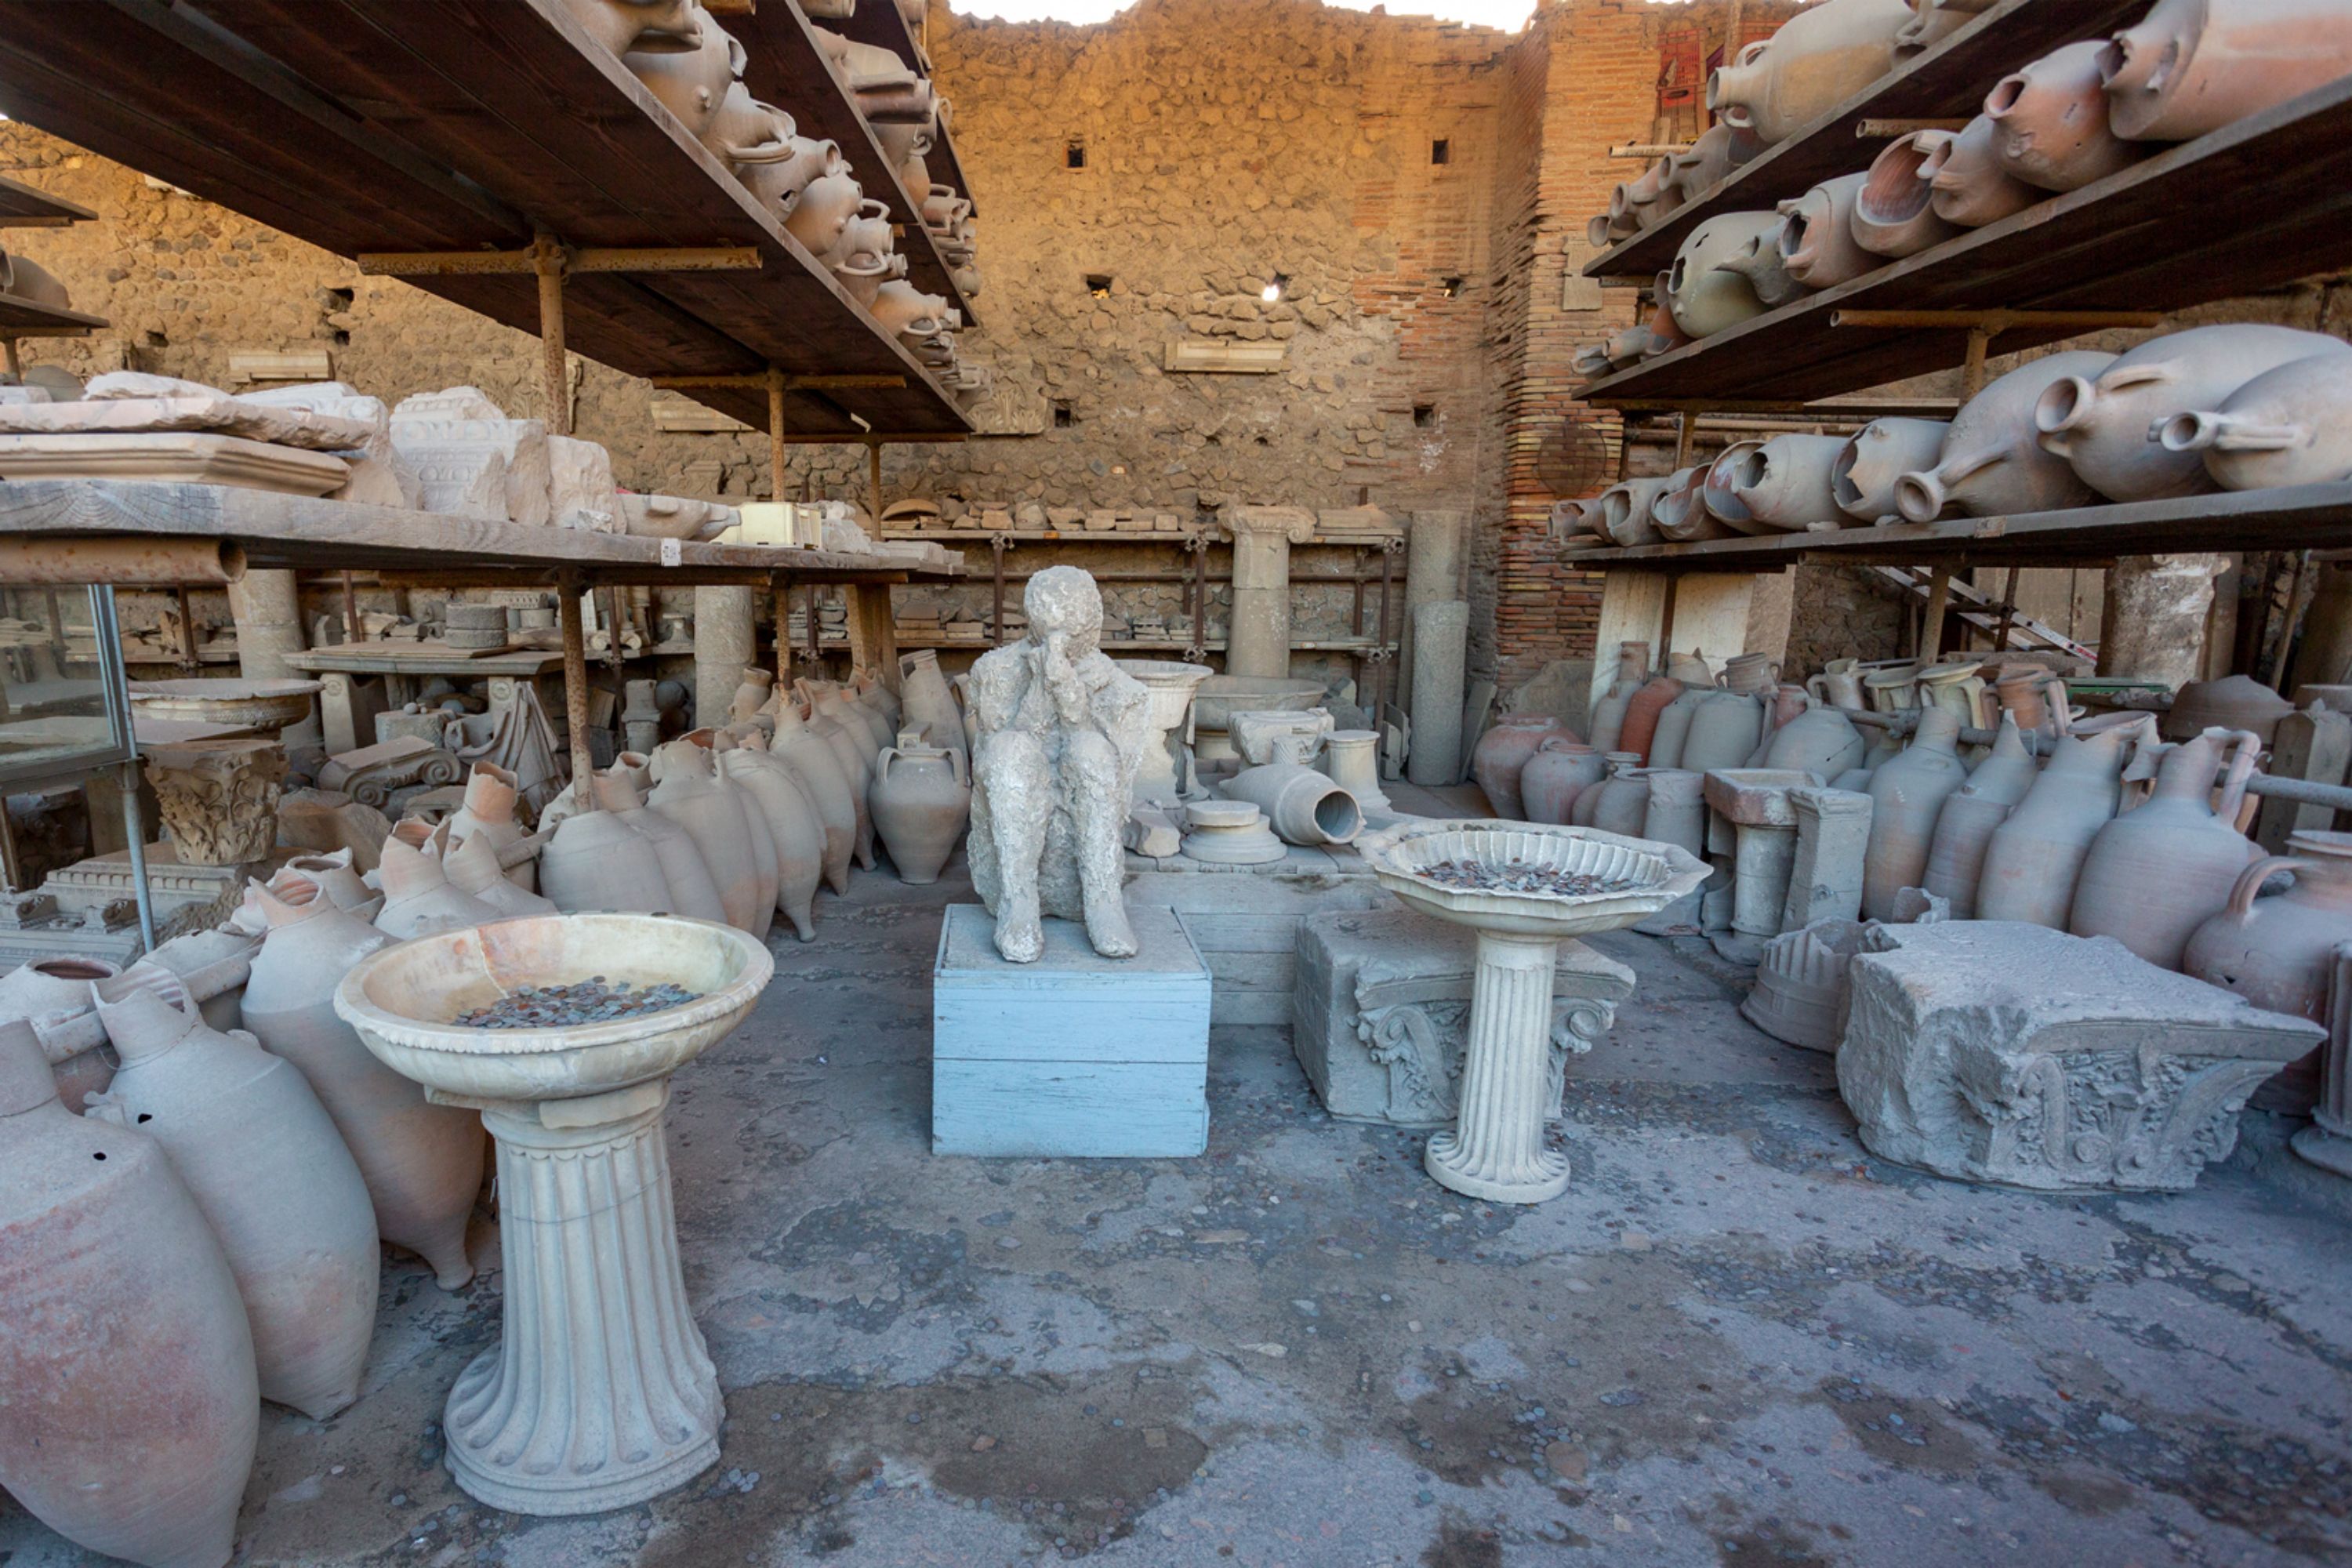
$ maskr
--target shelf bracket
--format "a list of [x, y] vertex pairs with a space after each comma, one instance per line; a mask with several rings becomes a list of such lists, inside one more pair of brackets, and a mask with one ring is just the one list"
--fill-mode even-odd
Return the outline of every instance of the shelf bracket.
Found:
[[2116, 328], [2153, 328], [2164, 324], [2165, 314], [2152, 311], [2079, 310], [1960, 310], [1849, 309], [1831, 312], [1831, 327], [1895, 330], [1959, 329], [1968, 333], [1960, 395], [1965, 403], [1983, 388], [1986, 362], [1992, 339], [2002, 332], [2024, 327], [2068, 331], [2092, 331]]
[[770, 452], [772, 469], [772, 500], [782, 501], [786, 464], [784, 449], [788, 444], [783, 417], [783, 398], [788, 392], [870, 387], [903, 387], [906, 377], [894, 374], [793, 374], [772, 364], [761, 374], [693, 375], [654, 378], [653, 385], [667, 390], [763, 390], [768, 399]]

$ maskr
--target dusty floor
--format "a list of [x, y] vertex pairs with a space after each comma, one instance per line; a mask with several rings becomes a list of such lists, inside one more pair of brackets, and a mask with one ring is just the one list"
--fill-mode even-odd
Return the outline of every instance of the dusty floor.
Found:
[[[366, 1397], [326, 1425], [268, 1408], [240, 1562], [278, 1564], [994, 1564], [1083, 1554], [1110, 1564], [1813, 1564], [2347, 1563], [2352, 1551], [2352, 1229], [2233, 1164], [2182, 1197], [2074, 1201], [1966, 1187], [1882, 1164], [1858, 1146], [1825, 1059], [1777, 1045], [1743, 1024], [1716, 968], [1627, 932], [1601, 942], [1643, 977], [1612, 1041], [1572, 1067], [1566, 1131], [1577, 1183], [1552, 1205], [1516, 1211], [1454, 1198], [1423, 1175], [1419, 1135], [1334, 1122], [1319, 1113], [1281, 1030], [1220, 1030], [1212, 1046], [1210, 1152], [1192, 1162], [969, 1161], [928, 1152], [928, 970], [943, 903], [971, 896], [962, 880], [906, 889], [882, 873], [821, 910], [821, 941], [782, 947], [778, 980], [748, 1026], [681, 1077], [672, 1126], [688, 1286], [728, 1393], [720, 1468], [656, 1504], [588, 1521], [530, 1521], [474, 1505], [440, 1468], [439, 1406], [457, 1372], [498, 1330], [496, 1273], [453, 1298], [409, 1265], [391, 1268]], [[88, 1560], [0, 1503], [0, 1564], [35, 1568]]]

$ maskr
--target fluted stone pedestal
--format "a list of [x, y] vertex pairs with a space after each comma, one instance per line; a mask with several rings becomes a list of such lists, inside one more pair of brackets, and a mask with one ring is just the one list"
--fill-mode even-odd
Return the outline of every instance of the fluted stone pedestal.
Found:
[[1380, 736], [1375, 731], [1336, 730], [1324, 737], [1325, 751], [1320, 762], [1321, 770], [1353, 796], [1363, 812], [1391, 814], [1394, 807], [1381, 787], [1378, 757]]
[[481, 1104], [484, 1123], [496, 1141], [506, 1313], [499, 1342], [476, 1358], [459, 1376], [445, 1408], [447, 1466], [462, 1489], [492, 1507], [535, 1516], [579, 1515], [627, 1507], [672, 1489], [718, 1460], [722, 1402], [713, 1366], [688, 1305], [679, 1261], [663, 1120], [669, 1092], [667, 1079], [583, 1099]]
[[2321, 1048], [2321, 1082], [2311, 1125], [2297, 1131], [2292, 1139], [2292, 1149], [2307, 1163], [2342, 1176], [2352, 1178], [2352, 942], [2336, 947], [2327, 962], [2329, 979], [2326, 1025], [2329, 1036]]
[[1424, 1168], [1442, 1185], [1476, 1199], [1527, 1204], [1543, 1202], [1566, 1191], [1570, 1174], [1567, 1155], [1545, 1147], [1544, 1135], [1554, 967], [1560, 944], [1558, 939], [1481, 930], [1477, 933], [1477, 953], [1459, 1112], [1455, 1129], [1433, 1134], [1425, 1149]]

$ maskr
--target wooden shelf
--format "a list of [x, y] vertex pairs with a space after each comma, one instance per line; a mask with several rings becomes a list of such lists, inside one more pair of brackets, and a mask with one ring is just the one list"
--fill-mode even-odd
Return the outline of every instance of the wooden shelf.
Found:
[[104, 317], [41, 304], [15, 294], [0, 293], [0, 336], [76, 336], [110, 324]]
[[[820, 19], [813, 24], [851, 39], [893, 51], [920, 76], [930, 77], [930, 66], [904, 19], [887, 0], [864, 0], [850, 17]], [[935, 130], [933, 148], [925, 160], [934, 180], [953, 186], [960, 195], [974, 202], [974, 216], [979, 213], [977, 199], [961, 166], [949, 127], [942, 125]], [[748, 28], [735, 26], [740, 19], [751, 30], [758, 30], [754, 18], [727, 18], [727, 25], [741, 37]]]
[[[908, 633], [901, 629], [895, 639], [901, 648], [928, 647], [936, 649], [984, 651], [998, 645], [987, 638], [954, 638]], [[1099, 645], [1106, 653], [1182, 651], [1195, 646], [1188, 637], [1148, 639], [1106, 639]], [[1296, 640], [1290, 645], [1294, 652], [1368, 652], [1381, 646], [1376, 638], [1340, 638], [1315, 640]], [[1227, 647], [1227, 638], [1213, 636], [1202, 645], [1206, 652], [1223, 652]], [[1387, 646], [1393, 650], [1397, 645], [1392, 641]]]
[[[761, 262], [755, 271], [580, 274], [565, 289], [570, 346], [629, 374], [651, 376], [757, 374], [772, 363], [795, 374], [898, 375], [902, 386], [794, 392], [785, 399], [788, 434], [853, 436], [856, 414], [877, 435], [965, 435], [972, 426], [934, 375], [873, 321], [621, 65], [582, 32], [560, 0], [226, 0], [54, 5], [17, 0], [0, 29], [0, 110], [333, 252], [521, 249], [542, 229], [569, 245], [611, 247], [751, 246]], [[537, 331], [537, 281], [529, 275], [439, 275], [416, 285], [514, 327]], [[757, 429], [769, 423], [764, 393], [732, 389], [692, 395]]]
[[[956, 529], [936, 529], [910, 531], [886, 531], [877, 536], [881, 540], [984, 544], [1000, 536], [1014, 543], [1034, 542], [1062, 544], [1146, 545], [1150, 544], [1184, 545], [1196, 535], [1190, 531], [1114, 532], [1104, 531], [999, 531]], [[1292, 548], [1348, 547], [1379, 548], [1388, 535], [1340, 536], [1316, 536]], [[1232, 540], [1212, 533], [1208, 540], [1212, 546], [1229, 547]]]
[[64, 544], [92, 538], [194, 539], [236, 545], [250, 567], [365, 570], [509, 586], [551, 584], [563, 573], [577, 573], [586, 583], [667, 586], [708, 584], [949, 583], [964, 579], [963, 571], [822, 551], [688, 543], [677, 546], [676, 564], [663, 564], [663, 542], [646, 538], [525, 525], [198, 484], [60, 479], [0, 483], [0, 535], [46, 534]]
[[[1965, 355], [1962, 329], [1887, 330], [1834, 325], [1841, 309], [2164, 310], [2276, 287], [2352, 262], [2352, 78], [2347, 78], [2003, 220], [1590, 384], [1581, 396], [1596, 405], [1709, 408], [1741, 400], [1820, 397], [1952, 367]], [[2000, 333], [1993, 352], [2009, 353], [2074, 334], [2073, 329], [2021, 327]]]
[[60, 226], [95, 219], [99, 215], [92, 210], [7, 178], [0, 176], [0, 227], [39, 227]]
[[1566, 550], [1557, 557], [1564, 565], [1589, 570], [1631, 567], [1669, 571], [1778, 572], [1801, 557], [1822, 555], [1850, 561], [1913, 564], [1934, 563], [2003, 565], [2084, 564], [2149, 553], [2321, 549], [2352, 545], [2352, 481], [2031, 513], [1629, 547], [1602, 546]]
[[[747, 60], [743, 79], [754, 97], [792, 113], [802, 136], [835, 141], [867, 197], [884, 202], [899, 228], [898, 249], [908, 257], [908, 281], [923, 290], [946, 296], [950, 305], [962, 310], [967, 324], [977, 324], [976, 313], [957, 288], [921, 217], [919, 204], [928, 193], [907, 192], [847, 87], [824, 53], [798, 6], [781, 0], [749, 14], [726, 16], [720, 24], [744, 46]], [[887, 17], [903, 41], [907, 34], [890, 0], [865, 0], [856, 16]], [[859, 37], [849, 26], [828, 21], [820, 25]]]
[[1866, 168], [1885, 142], [1857, 138], [1861, 121], [1972, 118], [1997, 80], [2019, 66], [2068, 42], [2105, 36], [2122, 21], [2145, 11], [2147, 0], [2002, 0], [1949, 37], [1900, 65], [1856, 96], [1771, 148], [1658, 223], [1605, 250], [1584, 267], [1586, 276], [1651, 278], [1669, 268], [1683, 240], [1702, 220], [1719, 212], [1769, 210], [1824, 180]]

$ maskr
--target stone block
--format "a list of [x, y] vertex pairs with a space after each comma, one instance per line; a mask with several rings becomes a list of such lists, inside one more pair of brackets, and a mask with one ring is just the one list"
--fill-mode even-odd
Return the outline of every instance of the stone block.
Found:
[[2236, 994], [2147, 963], [2110, 938], [2083, 939], [2018, 921], [1948, 921], [1880, 929], [1850, 964], [1846, 1026], [1836, 1056], [1841, 1096], [1858, 1119], [1863, 1142], [1880, 1156], [1952, 1178], [2053, 1191], [2183, 1190], [2236, 1145], [2238, 1112], [2259, 1084], [2314, 1048], [2325, 1032], [2308, 1021], [2255, 1008]]
[[[1298, 922], [1295, 938], [1292, 1048], [1328, 1110], [1337, 1118], [1406, 1126], [1446, 1125], [1456, 1118], [1475, 966], [1476, 935], [1470, 930], [1407, 911], [1388, 910], [1318, 915]], [[1615, 1006], [1634, 991], [1634, 972], [1580, 943], [1562, 943], [1555, 962], [1549, 1056], [1543, 1098], [1548, 1115], [1558, 1115], [1569, 1056], [1589, 1051], [1612, 1024]]]
[[1191, 1157], [1205, 1150], [1208, 1118], [1205, 1091], [1212, 986], [1208, 967], [1171, 909], [1130, 904], [1129, 915], [1139, 946], [1134, 957], [1113, 960], [1097, 954], [1080, 923], [1049, 918], [1044, 921], [1045, 952], [1035, 963], [1009, 963], [996, 952], [993, 920], [981, 905], [957, 904], [947, 910], [933, 973], [932, 1143], [935, 1153], [1002, 1156]]
[[304, 497], [320, 497], [344, 487], [351, 476], [350, 466], [338, 456], [224, 435], [172, 431], [0, 436], [0, 479], [22, 480], [70, 479], [177, 482], [239, 487]]
[[1780, 919], [1782, 931], [1795, 931], [1823, 919], [1856, 920], [1860, 913], [1864, 864], [1873, 809], [1872, 797], [1861, 792], [1807, 788], [1789, 792], [1797, 822], [1795, 849]]

